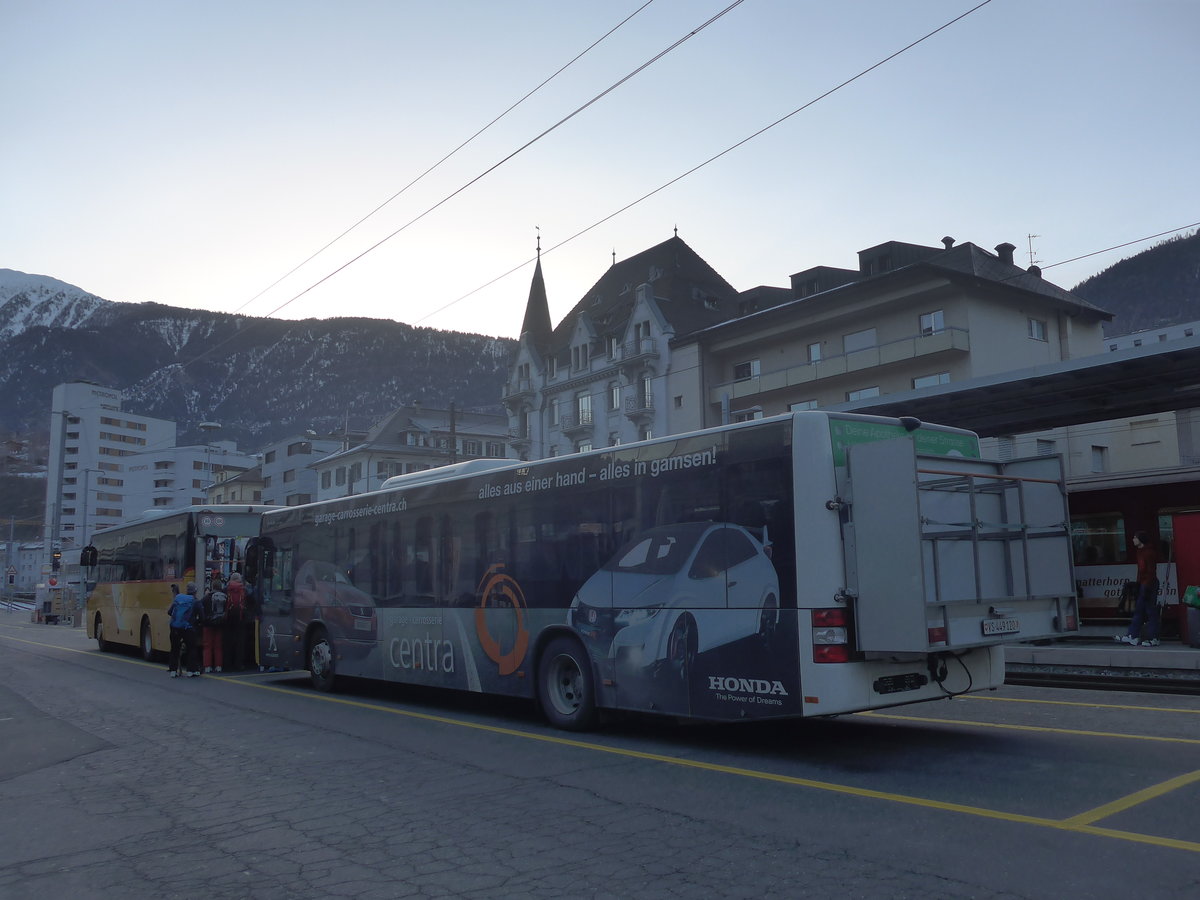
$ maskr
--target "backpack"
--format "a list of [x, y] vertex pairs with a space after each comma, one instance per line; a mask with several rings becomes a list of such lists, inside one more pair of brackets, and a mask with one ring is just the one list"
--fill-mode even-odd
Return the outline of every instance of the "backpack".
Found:
[[227, 596], [224, 592], [217, 590], [210, 593], [205, 602], [205, 622], [209, 625], [219, 625], [224, 622], [227, 610]]
[[236, 582], [228, 586], [227, 594], [226, 613], [227, 621], [238, 624], [243, 620], [245, 612], [245, 589]]

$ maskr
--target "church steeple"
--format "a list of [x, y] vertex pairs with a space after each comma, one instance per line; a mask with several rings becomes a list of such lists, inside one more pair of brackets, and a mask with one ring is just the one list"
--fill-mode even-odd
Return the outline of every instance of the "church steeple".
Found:
[[539, 240], [539, 251], [520, 334], [521, 339], [528, 335], [536, 347], [543, 347], [552, 334], [552, 329], [544, 280], [540, 260], [540, 238]]

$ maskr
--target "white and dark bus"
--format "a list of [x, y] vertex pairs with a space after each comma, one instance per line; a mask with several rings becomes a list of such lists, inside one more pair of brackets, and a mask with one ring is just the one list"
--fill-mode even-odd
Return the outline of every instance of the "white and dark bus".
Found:
[[1059, 457], [984, 462], [974, 433], [907, 420], [805, 411], [785, 416], [529, 463], [484, 459], [396, 477], [376, 492], [265, 513], [249, 572], [261, 601], [260, 655], [264, 666], [309, 670], [314, 687], [328, 691], [342, 675], [534, 698], [554, 725], [585, 729], [603, 708], [718, 720], [825, 715], [890, 706], [996, 687], [1004, 681], [1003, 642], [1053, 637], [1078, 628], [1066, 494]]

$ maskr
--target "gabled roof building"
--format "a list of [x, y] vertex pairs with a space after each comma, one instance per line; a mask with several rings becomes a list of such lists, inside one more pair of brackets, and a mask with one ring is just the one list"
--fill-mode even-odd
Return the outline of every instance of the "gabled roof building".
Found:
[[536, 264], [517, 349], [513, 357], [503, 399], [509, 418], [511, 444], [521, 459], [534, 459], [620, 444], [677, 431], [676, 422], [696, 419], [699, 391], [685, 394], [674, 378], [678, 373], [672, 354], [672, 339], [748, 312], [748, 301], [677, 235], [660, 244], [613, 265], [558, 324], [552, 328], [541, 262]]

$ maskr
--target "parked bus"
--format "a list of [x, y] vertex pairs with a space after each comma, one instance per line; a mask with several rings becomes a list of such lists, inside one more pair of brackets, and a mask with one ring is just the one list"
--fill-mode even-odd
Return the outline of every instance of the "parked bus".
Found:
[[329, 691], [342, 675], [534, 698], [554, 726], [588, 728], [602, 708], [717, 720], [824, 715], [883, 707], [997, 687], [1004, 681], [1003, 641], [1053, 637], [1078, 628], [1061, 458], [982, 461], [975, 434], [916, 421], [819, 412], [800, 413], [535, 462], [477, 460], [391, 478], [377, 492], [267, 512], [249, 569], [262, 599], [261, 657], [264, 665], [308, 670], [314, 687]]
[[137, 647], [145, 660], [170, 649], [167, 612], [176, 591], [195, 581], [199, 593], [205, 591], [215, 575], [225, 581], [235, 571], [242, 571], [247, 543], [258, 534], [262, 512], [270, 506], [214, 505], [152, 513], [95, 534], [91, 545], [81, 552], [81, 573], [87, 584], [86, 622], [89, 634], [103, 651], [119, 646]]

